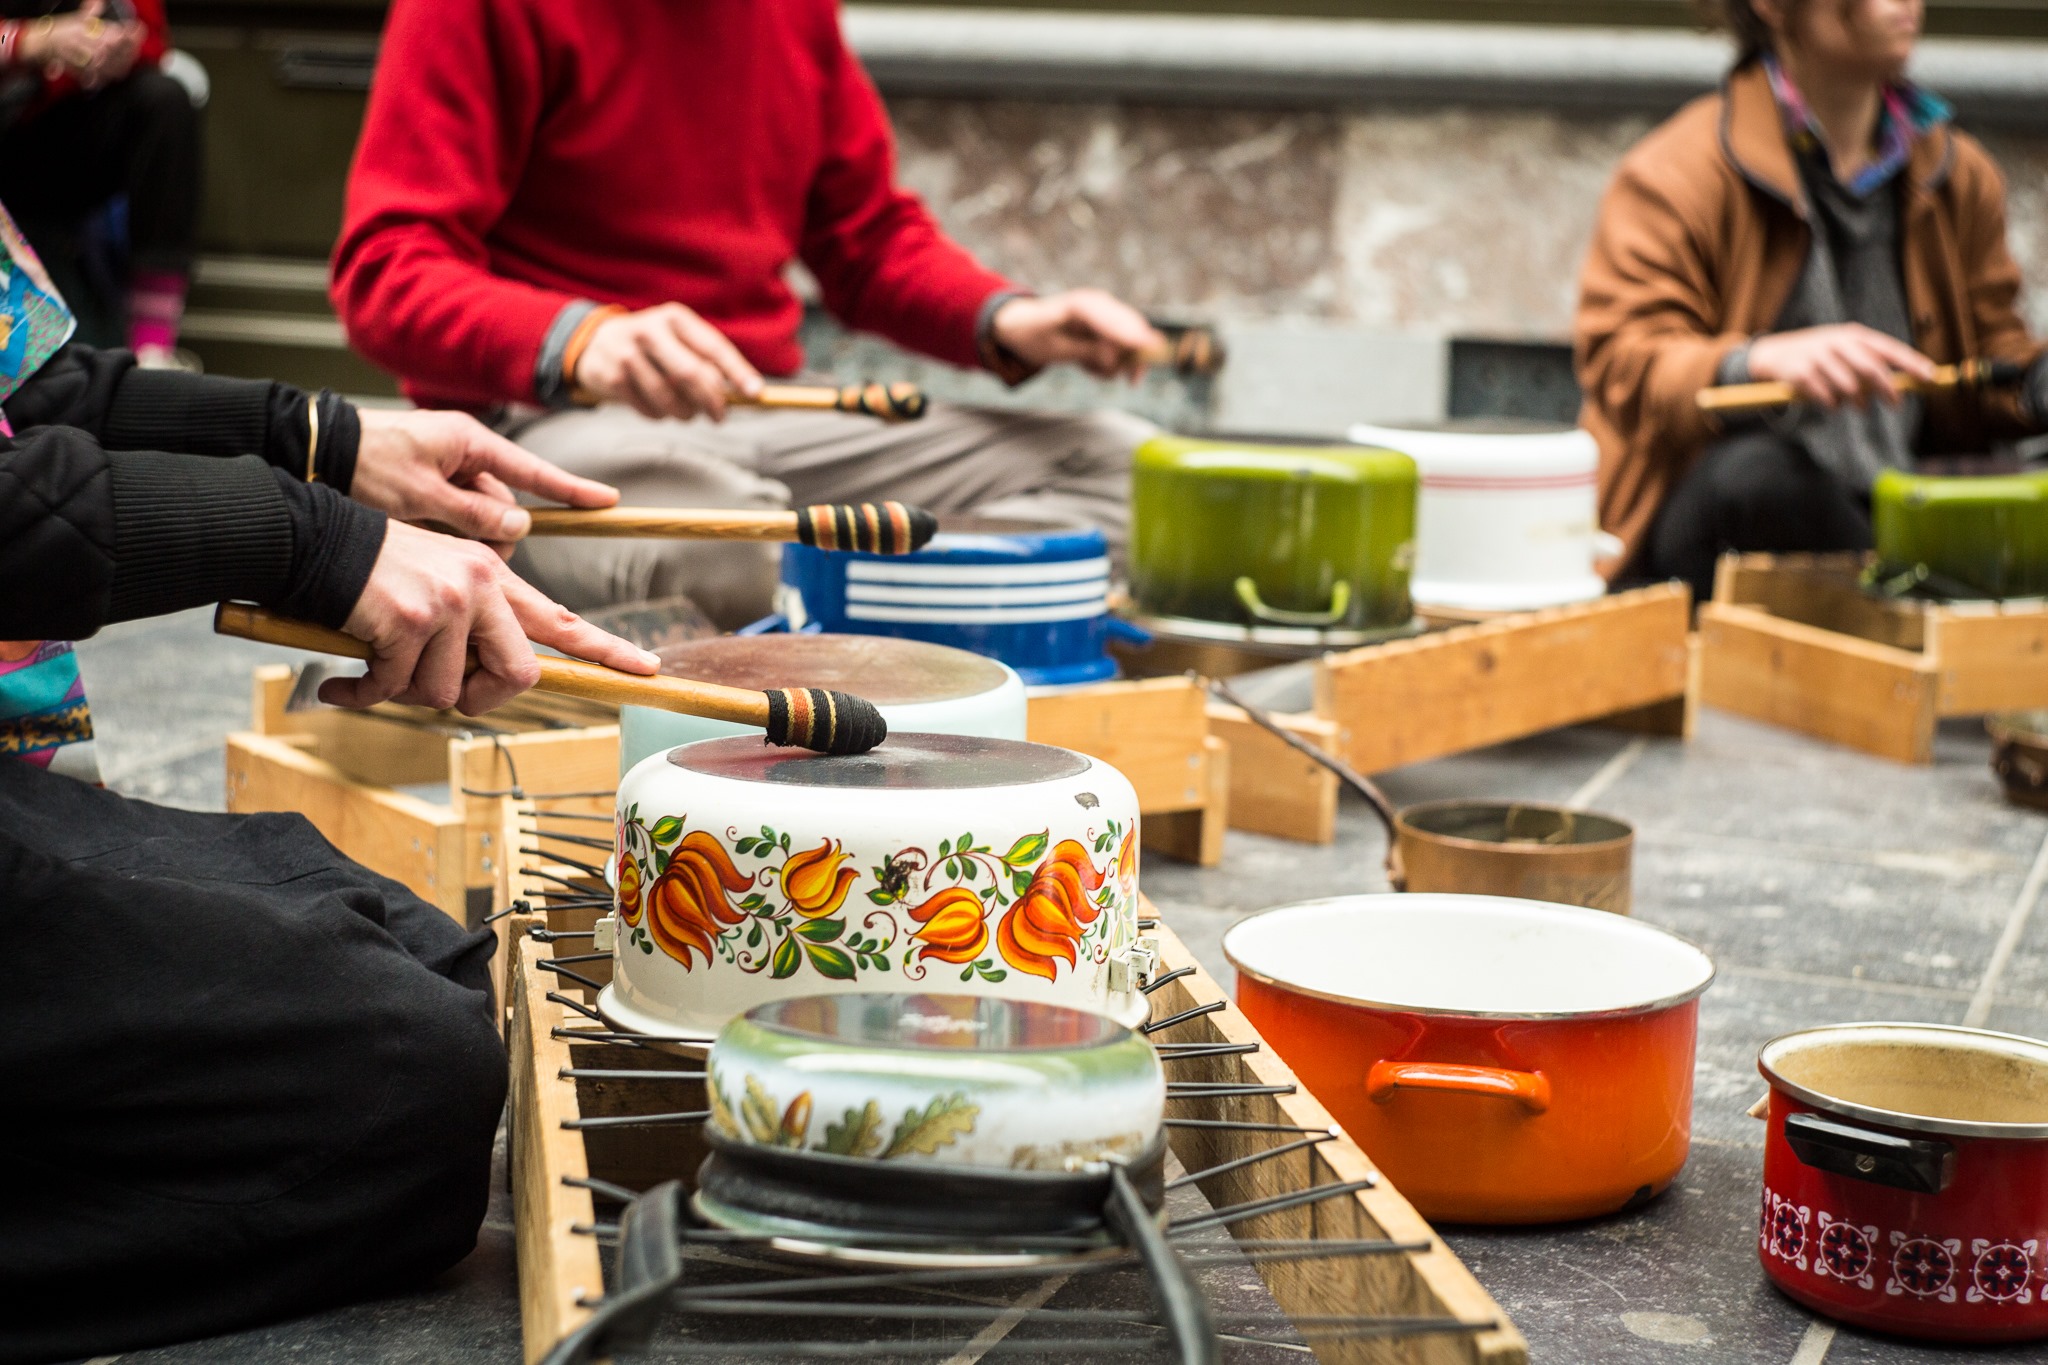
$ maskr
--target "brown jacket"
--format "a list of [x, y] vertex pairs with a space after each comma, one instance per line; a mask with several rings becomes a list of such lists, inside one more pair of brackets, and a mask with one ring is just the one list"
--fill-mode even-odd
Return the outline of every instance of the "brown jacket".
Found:
[[[1584, 402], [1580, 421], [1600, 445], [1599, 509], [1602, 526], [1624, 540], [1626, 552], [1603, 566], [1611, 578], [1633, 556], [1663, 499], [1720, 428], [1694, 405], [1729, 350], [1774, 325], [1810, 250], [1805, 198], [1775, 99], [1762, 66], [1752, 63], [1732, 73], [1722, 91], [1693, 101], [1629, 151], [1605, 194], [1582, 275], [1574, 344]], [[1900, 223], [1906, 292], [1916, 347], [1939, 364], [1980, 357], [2030, 362], [2039, 351], [2014, 310], [2020, 275], [2006, 248], [2005, 184], [1994, 162], [1977, 141], [1944, 125], [1917, 140], [1905, 171]], [[1926, 453], [1982, 451], [1990, 439], [2028, 431], [2015, 396], [1960, 393], [1929, 398], [1921, 444]]]

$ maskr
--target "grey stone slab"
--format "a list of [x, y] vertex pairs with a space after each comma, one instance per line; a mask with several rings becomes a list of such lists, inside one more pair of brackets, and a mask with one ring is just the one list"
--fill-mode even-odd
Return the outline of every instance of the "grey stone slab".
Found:
[[1821, 859], [1776, 852], [1768, 841], [1678, 843], [1649, 835], [1639, 841], [1635, 862], [1635, 915], [1698, 943], [1724, 964], [1970, 992], [1976, 987], [2026, 878], [2020, 864], [1975, 868], [1965, 862], [1933, 870]]

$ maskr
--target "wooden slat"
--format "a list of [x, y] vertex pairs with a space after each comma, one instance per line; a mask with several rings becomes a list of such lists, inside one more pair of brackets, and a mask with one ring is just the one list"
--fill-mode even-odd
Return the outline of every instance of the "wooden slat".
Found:
[[[1257, 1267], [1280, 1308], [1297, 1317], [1342, 1312], [1454, 1317], [1463, 1322], [1497, 1324], [1476, 1334], [1419, 1336], [1397, 1341], [1323, 1343], [1316, 1348], [1319, 1361], [1381, 1365], [1525, 1365], [1528, 1346], [1506, 1315], [1427, 1223], [1348, 1138], [1340, 1137], [1288, 1158], [1259, 1163], [1207, 1178], [1200, 1187], [1213, 1206], [1227, 1206], [1327, 1183], [1377, 1179], [1377, 1187], [1236, 1224], [1231, 1231], [1240, 1238], [1391, 1239], [1427, 1244], [1424, 1252], [1261, 1263]], [[1199, 1116], [1334, 1130], [1335, 1120], [1269, 1048], [1252, 1055], [1193, 1059], [1172, 1064], [1173, 1080], [1298, 1087], [1294, 1094], [1202, 1099]], [[1271, 1133], [1169, 1128], [1170, 1143], [1184, 1168], [1196, 1171], [1279, 1145], [1288, 1138]], [[1153, 1010], [1159, 1017], [1228, 998], [1168, 927], [1160, 926], [1164, 970], [1196, 967], [1195, 973], [1161, 987]], [[1236, 1043], [1262, 1042], [1249, 1021], [1232, 1005], [1159, 1034], [1160, 1041]], [[1169, 1116], [1191, 1113], [1189, 1101], [1169, 1101]]]
[[226, 749], [227, 805], [230, 812], [287, 811], [303, 814], [335, 846], [365, 866], [401, 882], [463, 923], [467, 922], [466, 894], [462, 876], [463, 821], [446, 807], [358, 781], [335, 765], [277, 737], [244, 732], [228, 735]]
[[1144, 849], [1205, 867], [1216, 866], [1222, 861], [1231, 796], [1232, 755], [1229, 745], [1212, 735], [1205, 740], [1204, 781], [1204, 804], [1193, 810], [1148, 814], [1141, 818], [1142, 841]]
[[1198, 809], [1206, 800], [1207, 725], [1204, 689], [1190, 678], [1172, 677], [1108, 683], [1032, 698], [1029, 703], [1028, 736], [1032, 741], [1071, 749], [1102, 760], [1123, 773], [1135, 787], [1143, 814]]
[[1339, 752], [1360, 771], [1374, 772], [1506, 741], [1678, 697], [1686, 693], [1689, 595], [1681, 585], [1664, 584], [1595, 601], [1515, 616], [1325, 657], [1317, 671], [1317, 713], [1339, 724]]
[[1778, 618], [1756, 607], [1708, 603], [1700, 611], [1702, 647], [1701, 698], [1704, 703], [1905, 762], [1931, 763], [1937, 689], [1934, 666], [1921, 654]]
[[[1232, 753], [1229, 822], [1232, 828], [1311, 843], [1326, 844], [1334, 840], [1340, 782], [1332, 773], [1249, 720], [1239, 708], [1212, 702], [1207, 710], [1212, 733], [1229, 744]], [[1326, 749], [1334, 748], [1340, 728], [1336, 723], [1305, 713], [1275, 716], [1287, 729]]]
[[2036, 607], [2010, 610], [1992, 607], [1979, 610], [1957, 606], [1932, 609], [1926, 616], [1926, 652], [1938, 671], [1937, 711], [1944, 716], [1971, 715], [2048, 706], [2048, 612]]
[[1717, 566], [1714, 601], [1725, 604], [1755, 606], [1782, 618], [1900, 648], [1917, 650], [1924, 647], [1926, 611], [1920, 603], [1882, 600], [1863, 591], [1859, 579], [1870, 557], [1860, 554], [1725, 555]]
[[523, 1341], [528, 1365], [540, 1359], [555, 1342], [590, 1316], [578, 1300], [602, 1296], [604, 1286], [598, 1245], [593, 1237], [569, 1231], [574, 1224], [594, 1222], [594, 1203], [588, 1190], [566, 1186], [562, 1180], [588, 1176], [584, 1145], [578, 1134], [561, 1126], [578, 1113], [575, 1083], [558, 1075], [571, 1064], [569, 1044], [552, 1036], [551, 1029], [567, 1021], [565, 1009], [544, 997], [551, 984], [534, 965], [545, 951], [521, 932], [514, 935], [511, 1113], [511, 1154]]

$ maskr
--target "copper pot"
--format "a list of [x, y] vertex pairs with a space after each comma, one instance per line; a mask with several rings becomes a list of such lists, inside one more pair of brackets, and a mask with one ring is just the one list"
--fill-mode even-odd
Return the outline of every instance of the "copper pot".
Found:
[[1633, 828], [1617, 818], [1552, 805], [1456, 800], [1433, 802], [1397, 810], [1380, 787], [1341, 759], [1279, 725], [1268, 713], [1244, 700], [1224, 681], [1211, 681], [1211, 689], [1219, 698], [1244, 711], [1249, 719], [1326, 768], [1365, 799], [1388, 832], [1387, 877], [1394, 891], [1492, 895], [1580, 906], [1626, 915], [1631, 911]]
[[1397, 860], [1407, 891], [1484, 894], [1581, 906], [1627, 915], [1631, 908], [1632, 827], [1619, 819], [1557, 806], [1516, 803], [1446, 800], [1402, 808], [1392, 822]]

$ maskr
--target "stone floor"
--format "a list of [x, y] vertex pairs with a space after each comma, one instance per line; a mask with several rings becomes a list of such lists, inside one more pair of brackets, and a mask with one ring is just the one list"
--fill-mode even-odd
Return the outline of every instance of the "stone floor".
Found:
[[[1753, 1245], [1762, 1130], [1742, 1112], [1762, 1091], [1753, 1063], [1761, 1042], [1793, 1027], [1863, 1018], [1964, 1022], [2048, 1037], [2048, 915], [2036, 913], [2048, 867], [2048, 821], [2003, 803], [1986, 767], [1987, 741], [1972, 724], [1944, 729], [1934, 767], [1908, 769], [1709, 712], [1689, 745], [1580, 728], [1386, 775], [1397, 802], [1455, 795], [1582, 801], [1637, 824], [1636, 916], [1689, 937], [1713, 953], [1720, 976], [1703, 1003], [1692, 1160], [1671, 1191], [1644, 1210], [1587, 1225], [1525, 1231], [1448, 1230], [1451, 1242], [1530, 1339], [1535, 1360], [1595, 1365], [1698, 1361], [1812, 1365], [1958, 1365], [2041, 1358], [2040, 1349], [1938, 1350], [1831, 1328], [1779, 1297], [1760, 1276]], [[212, 637], [197, 614], [114, 628], [81, 647], [109, 781], [123, 792], [184, 806], [220, 808], [223, 733], [246, 722], [249, 668], [291, 653]], [[471, 1258], [432, 1290], [219, 1340], [121, 1357], [128, 1361], [516, 1361], [519, 1345], [509, 1207], [500, 1198]], [[1381, 887], [1382, 839], [1361, 806], [1345, 807], [1336, 844], [1319, 848], [1232, 833], [1225, 865], [1208, 871], [1150, 861], [1145, 884], [1176, 928], [1220, 974], [1220, 935], [1238, 916], [1276, 903]]]

